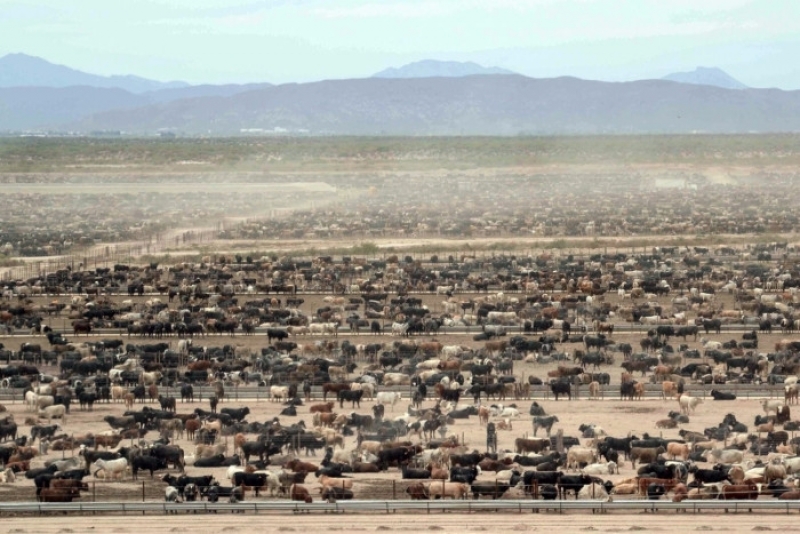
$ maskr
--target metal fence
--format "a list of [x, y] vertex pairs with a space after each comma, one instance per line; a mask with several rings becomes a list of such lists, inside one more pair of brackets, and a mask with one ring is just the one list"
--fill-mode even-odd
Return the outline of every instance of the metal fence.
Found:
[[393, 501], [384, 500], [321, 502], [308, 503], [283, 500], [268, 502], [214, 503], [202, 502], [179, 503], [149, 502], [134, 503], [122, 502], [96, 502], [44, 503], [34, 502], [0, 503], [0, 515], [67, 513], [98, 514], [159, 514], [196, 512], [289, 513], [393, 513], [398, 512], [429, 513], [458, 512], [464, 513], [493, 511], [510, 513], [551, 512], [563, 513], [574, 512], [610, 513], [675, 512], [681, 511], [694, 513], [715, 512], [754, 512], [785, 513], [800, 512], [800, 501], [733, 501], [707, 500], [675, 502], [642, 500], [606, 501], [556, 501], [510, 500], [476, 501], [472, 500], [428, 501], [401, 500]]

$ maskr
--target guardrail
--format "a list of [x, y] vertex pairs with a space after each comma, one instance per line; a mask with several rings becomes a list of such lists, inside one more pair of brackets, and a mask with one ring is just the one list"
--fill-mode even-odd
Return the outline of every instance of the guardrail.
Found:
[[370, 500], [308, 503], [293, 501], [223, 503], [194, 502], [184, 503], [150, 502], [134, 503], [117, 502], [69, 503], [44, 503], [36, 502], [0, 503], [0, 515], [26, 513], [35, 514], [62, 513], [66, 512], [92, 514], [135, 513], [139, 514], [156, 513], [200, 512], [211, 513], [223, 512], [282, 513], [349, 513], [442, 512], [460, 512], [464, 513], [494, 511], [517, 512], [590, 512], [594, 513], [625, 512], [726, 512], [800, 512], [800, 501], [779, 500], [761, 501], [736, 501], [706, 500], [675, 502], [665, 501], [631, 500], [607, 502], [603, 501], [478, 500], [424, 501], [408, 500], [392, 501]]

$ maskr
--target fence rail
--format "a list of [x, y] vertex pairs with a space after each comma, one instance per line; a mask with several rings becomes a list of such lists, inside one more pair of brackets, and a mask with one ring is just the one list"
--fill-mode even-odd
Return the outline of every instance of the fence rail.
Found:
[[148, 513], [207, 512], [251, 512], [255, 513], [280, 512], [306, 513], [317, 512], [329, 513], [402, 512], [483, 512], [487, 511], [524, 512], [588, 512], [597, 513], [620, 512], [720, 512], [800, 512], [800, 501], [730, 501], [710, 500], [674, 502], [665, 501], [631, 500], [607, 502], [603, 501], [549, 501], [527, 500], [457, 501], [417, 501], [411, 500], [385, 501], [379, 500], [305, 503], [286, 500], [270, 502], [212, 503], [202, 502], [180, 503], [152, 502], [130, 503], [126, 502], [58, 503], [25, 502], [13, 503], [0, 503], [0, 515], [25, 513], [40, 514], [69, 512], [91, 514], [133, 513], [144, 514]]
[[[706, 385], [686, 384], [684, 391], [687, 395], [710, 399], [712, 389], [722, 392], [733, 393], [739, 398], [784, 398], [784, 384], [710, 384]], [[226, 387], [225, 400], [229, 402], [244, 401], [271, 401], [269, 387], [246, 386], [248, 387]], [[506, 396], [505, 402], [516, 400], [549, 400], [554, 398], [549, 386], [531, 386], [528, 394], [518, 399], [513, 394]], [[0, 401], [8, 403], [24, 402], [24, 388], [0, 388]], [[408, 386], [379, 386], [379, 391], [402, 393], [404, 400], [410, 400], [416, 388]], [[195, 403], [202, 402], [215, 395], [213, 387], [195, 385], [194, 390]], [[615, 400], [619, 398], [620, 392], [618, 385], [602, 385], [601, 390], [601, 399]], [[643, 398], [656, 399], [662, 397], [662, 384], [649, 384], [645, 385]], [[580, 399], [589, 398], [588, 385], [572, 386], [572, 397]], [[162, 393], [176, 397], [180, 404], [180, 387], [159, 388]], [[323, 401], [322, 389], [318, 386], [313, 386], [311, 392], [312, 401]], [[329, 393], [326, 400], [338, 402], [335, 394]], [[463, 400], [471, 401], [472, 397], [468, 395], [462, 395]], [[436, 398], [429, 392], [428, 399]], [[492, 396], [491, 400], [502, 400]], [[365, 403], [370, 399], [364, 398]]]

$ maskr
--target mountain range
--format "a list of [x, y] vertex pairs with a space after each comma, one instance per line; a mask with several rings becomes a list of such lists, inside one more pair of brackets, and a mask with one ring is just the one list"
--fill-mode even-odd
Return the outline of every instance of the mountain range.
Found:
[[[0, 131], [50, 130], [79, 132], [114, 131], [146, 136], [165, 130], [188, 135], [231, 135], [272, 132], [323, 135], [505, 135], [650, 134], [698, 132], [723, 133], [800, 131], [800, 92], [747, 88], [718, 69], [698, 69], [692, 73], [676, 73], [667, 79], [612, 83], [567, 77], [538, 79], [470, 63], [424, 61], [377, 73], [372, 78], [324, 81], [309, 83], [190, 86], [181, 82], [160, 82], [134, 77], [99, 77], [59, 66], [47, 72], [45, 61], [33, 57], [31, 73], [24, 73], [26, 56], [17, 54], [0, 58]], [[120, 83], [135, 80], [134, 86], [114, 87], [112, 80]], [[81, 85], [69, 85], [69, 80], [82, 80]], [[20, 79], [30, 84], [18, 87]]]

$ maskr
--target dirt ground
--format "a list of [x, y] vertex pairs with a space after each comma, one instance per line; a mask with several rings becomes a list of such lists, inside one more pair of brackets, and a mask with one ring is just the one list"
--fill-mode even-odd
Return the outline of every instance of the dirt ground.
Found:
[[490, 533], [519, 532], [551, 532], [559, 530], [570, 533], [588, 531], [613, 533], [641, 531], [650, 532], [723, 532], [733, 534], [757, 531], [790, 532], [796, 528], [798, 515], [780, 515], [751, 513], [723, 514], [679, 514], [663, 512], [656, 515], [610, 513], [602, 515], [571, 513], [561, 515], [553, 513], [531, 514], [503, 513], [437, 514], [421, 517], [409, 514], [352, 514], [332, 516], [325, 514], [296, 515], [268, 514], [181, 516], [150, 515], [144, 516], [122, 516], [114, 515], [83, 517], [75, 516], [41, 517], [3, 517], [0, 532], [19, 534], [69, 534], [79, 532], [142, 533], [219, 532], [254, 533], [315, 532], [431, 532], [436, 531]]

